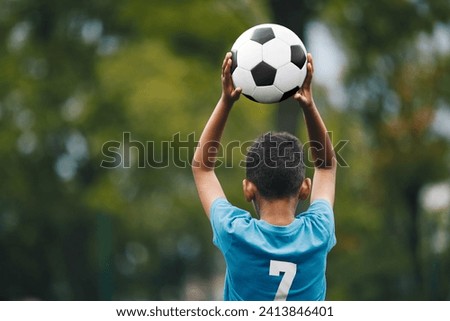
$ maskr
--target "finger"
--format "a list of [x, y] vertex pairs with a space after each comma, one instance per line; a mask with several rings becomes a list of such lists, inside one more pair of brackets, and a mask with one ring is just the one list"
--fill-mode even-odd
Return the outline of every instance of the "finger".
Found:
[[230, 52], [227, 52], [225, 55], [222, 65], [222, 71], [224, 71], [226, 66], [231, 54]]
[[231, 57], [229, 57], [227, 61], [227, 66], [226, 67], [229, 72], [231, 70], [232, 62]]
[[308, 63], [312, 64], [311, 65], [311, 72], [313, 75], [314, 71], [314, 67], [313, 58], [311, 53], [308, 53]]
[[231, 59], [228, 59], [225, 63], [225, 65], [223, 71], [223, 76], [228, 79], [229, 78], [231, 78], [231, 66], [232, 64]]
[[240, 95], [242, 91], [243, 90], [239, 87], [237, 88], [235, 88], [232, 93], [232, 97], [234, 98], [238, 98]]
[[222, 65], [224, 66], [229, 58], [230, 57], [230, 53], [228, 52], [227, 52], [224, 57], [223, 64]]
[[313, 55], [309, 54], [307, 56], [307, 72], [302, 88], [310, 88], [312, 82], [313, 70], [314, 72], [313, 65], [312, 56]]
[[308, 89], [310, 88], [312, 80], [312, 66], [309, 62], [307, 65], [307, 73], [301, 88]]
[[226, 66], [229, 70], [231, 70], [232, 64], [232, 55], [230, 52], [228, 53], [227, 54], [224, 62]]

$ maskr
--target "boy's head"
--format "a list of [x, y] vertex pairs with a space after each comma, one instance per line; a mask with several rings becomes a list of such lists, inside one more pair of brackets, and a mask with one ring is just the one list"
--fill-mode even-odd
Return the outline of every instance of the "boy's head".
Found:
[[255, 185], [260, 196], [266, 199], [270, 200], [291, 197], [297, 197], [299, 192], [300, 187], [305, 178], [305, 167], [303, 161], [303, 152], [299, 140], [294, 136], [285, 132], [268, 132], [257, 138], [247, 152], [246, 161], [246, 179]]

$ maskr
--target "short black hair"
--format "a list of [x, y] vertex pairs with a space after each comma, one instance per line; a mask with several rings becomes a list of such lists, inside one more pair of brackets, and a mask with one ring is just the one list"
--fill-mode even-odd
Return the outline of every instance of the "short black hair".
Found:
[[299, 188], [305, 177], [305, 166], [303, 162], [303, 152], [301, 144], [296, 137], [286, 132], [267, 132], [256, 139], [248, 150], [246, 157], [246, 178], [250, 181], [255, 184], [261, 196], [267, 199], [278, 199], [297, 195]]

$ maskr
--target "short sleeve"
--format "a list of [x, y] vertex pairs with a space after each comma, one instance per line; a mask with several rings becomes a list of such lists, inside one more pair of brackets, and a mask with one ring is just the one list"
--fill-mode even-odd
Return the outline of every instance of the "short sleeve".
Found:
[[251, 219], [250, 213], [231, 204], [225, 198], [218, 198], [212, 203], [210, 213], [210, 218], [213, 234], [213, 243], [225, 254], [231, 246], [233, 241], [233, 235], [241, 229], [248, 225]]
[[333, 210], [329, 202], [322, 199], [318, 199], [313, 202], [309, 207], [306, 212], [301, 214], [312, 215], [317, 224], [321, 226], [328, 236], [327, 246], [329, 252], [336, 243], [335, 229], [334, 214]]

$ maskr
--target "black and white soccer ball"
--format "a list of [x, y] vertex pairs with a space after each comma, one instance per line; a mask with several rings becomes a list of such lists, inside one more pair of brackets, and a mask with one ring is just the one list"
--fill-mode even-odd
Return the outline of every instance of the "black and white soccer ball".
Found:
[[307, 51], [301, 39], [291, 30], [281, 25], [268, 23], [257, 25], [243, 32], [236, 40], [231, 49], [233, 57], [233, 62], [231, 72], [234, 86], [242, 88], [242, 92], [247, 98], [260, 103], [275, 103], [286, 99], [294, 94], [300, 88], [306, 76], [306, 59]]

